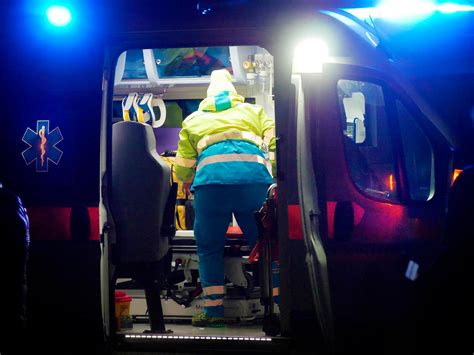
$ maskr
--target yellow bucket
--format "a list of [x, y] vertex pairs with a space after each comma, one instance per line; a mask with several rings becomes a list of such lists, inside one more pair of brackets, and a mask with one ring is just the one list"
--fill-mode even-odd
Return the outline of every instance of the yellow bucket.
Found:
[[118, 331], [122, 329], [129, 329], [133, 328], [133, 321], [130, 315], [130, 305], [133, 298], [125, 294], [127, 293], [118, 291], [115, 294], [115, 314], [117, 329]]

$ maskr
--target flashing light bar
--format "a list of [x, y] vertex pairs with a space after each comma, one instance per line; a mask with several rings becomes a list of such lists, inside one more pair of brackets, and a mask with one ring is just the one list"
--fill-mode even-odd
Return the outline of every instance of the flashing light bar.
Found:
[[418, 20], [428, 17], [437, 12], [448, 14], [460, 12], [474, 11], [474, 6], [465, 5], [453, 3], [445, 3], [437, 4], [431, 0], [386, 0], [381, 2], [378, 6], [369, 8], [358, 8], [346, 9], [346, 11], [362, 19], [366, 19], [370, 17], [375, 18], [381, 18], [401, 21]]
[[464, 5], [452, 3], [445, 3], [437, 6], [437, 11], [448, 14], [459, 12], [472, 11], [474, 11], [474, 6]]

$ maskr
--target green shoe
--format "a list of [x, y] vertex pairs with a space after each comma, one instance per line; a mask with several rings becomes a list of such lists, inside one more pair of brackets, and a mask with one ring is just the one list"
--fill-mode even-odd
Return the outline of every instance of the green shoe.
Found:
[[203, 312], [200, 313], [192, 317], [192, 326], [201, 327], [211, 327], [216, 328], [225, 326], [225, 322], [223, 317], [216, 317], [208, 316]]

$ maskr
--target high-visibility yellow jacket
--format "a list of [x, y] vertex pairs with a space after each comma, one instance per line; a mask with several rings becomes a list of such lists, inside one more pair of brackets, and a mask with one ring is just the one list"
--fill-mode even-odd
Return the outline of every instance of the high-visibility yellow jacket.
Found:
[[175, 169], [178, 179], [188, 183], [193, 182], [193, 188], [201, 185], [216, 184], [272, 183], [272, 164], [274, 167], [275, 137], [275, 128], [274, 121], [266, 115], [261, 106], [243, 102], [244, 98], [238, 94], [231, 82], [231, 75], [225, 70], [213, 71], [207, 97], [199, 104], [199, 109], [184, 120], [178, 145], [178, 151], [175, 160]]

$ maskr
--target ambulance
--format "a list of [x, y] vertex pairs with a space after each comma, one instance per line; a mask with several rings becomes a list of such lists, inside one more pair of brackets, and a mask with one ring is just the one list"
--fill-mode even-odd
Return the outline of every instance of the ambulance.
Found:
[[[445, 245], [452, 232], [452, 192], [458, 178], [465, 187], [472, 182], [467, 164], [460, 165], [456, 154], [459, 143], [446, 121], [428, 104], [403, 73], [372, 22], [363, 19], [354, 12], [338, 9], [271, 9], [265, 17], [261, 7], [235, 6], [241, 11], [233, 16], [212, 16], [221, 9], [215, 4], [200, 3], [198, 18], [184, 16], [178, 20], [133, 22], [133, 29], [107, 37], [103, 70], [100, 124], [87, 128], [100, 130], [100, 151], [92, 152], [99, 166], [98, 206], [73, 206], [56, 210], [69, 224], [70, 239], [79, 231], [100, 244], [100, 306], [104, 337], [114, 349], [126, 351], [217, 351], [342, 353], [353, 351], [400, 353], [416, 344], [418, 318], [427, 280], [449, 249]], [[236, 220], [230, 220], [225, 251], [226, 296], [224, 300], [226, 328], [191, 327], [191, 316], [201, 311], [204, 303], [199, 281], [198, 260], [192, 224], [193, 212], [192, 196], [180, 195], [173, 173], [173, 161], [183, 120], [196, 109], [205, 96], [212, 70], [226, 69], [231, 73], [234, 86], [247, 102], [261, 105], [276, 124], [276, 173], [263, 208], [255, 214], [260, 227], [259, 248], [250, 250]], [[48, 119], [39, 119], [35, 128], [26, 131], [22, 140], [31, 147], [21, 153], [26, 164], [42, 174], [60, 167], [62, 133]], [[41, 217], [55, 212], [30, 207], [31, 220], [47, 229]], [[464, 199], [456, 202], [464, 207], [470, 190], [463, 186]], [[120, 15], [132, 22], [132, 13]]]

